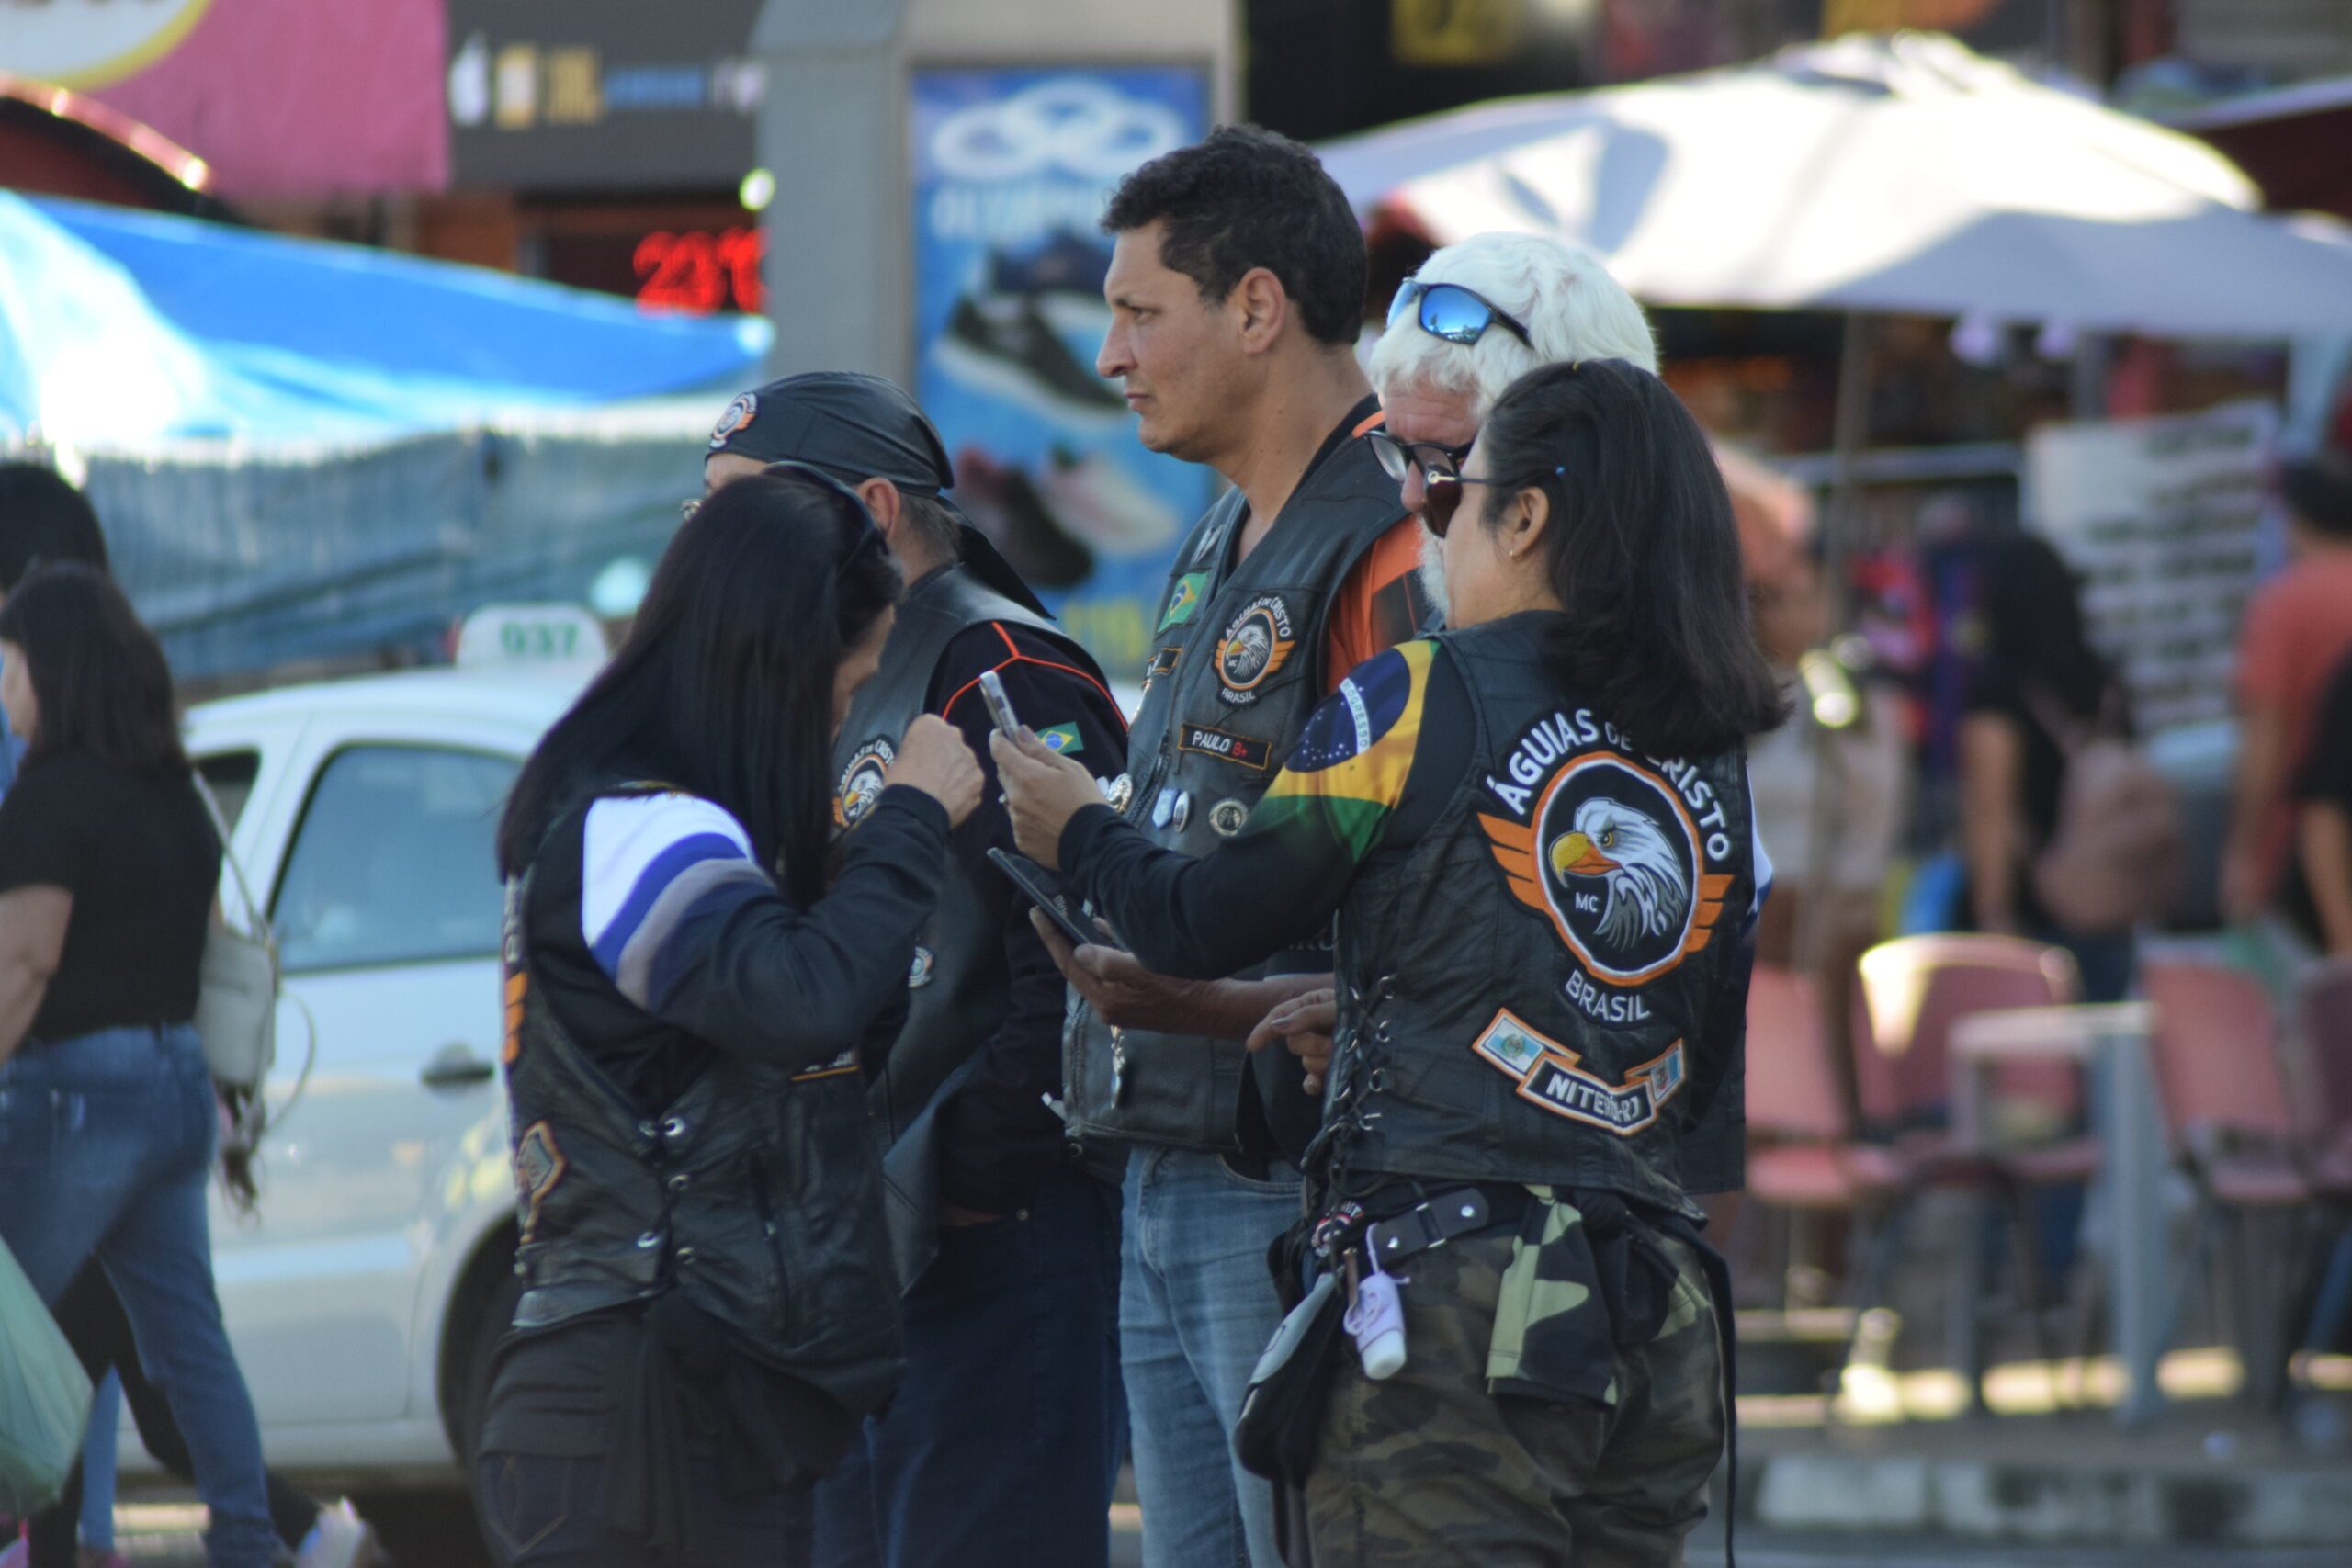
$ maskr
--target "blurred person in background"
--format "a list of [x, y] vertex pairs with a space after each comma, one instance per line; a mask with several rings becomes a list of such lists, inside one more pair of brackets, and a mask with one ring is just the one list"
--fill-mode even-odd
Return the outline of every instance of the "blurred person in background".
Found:
[[2347, 658], [2337, 669], [2324, 694], [2308, 761], [2298, 784], [2299, 883], [2295, 899], [2308, 933], [2323, 953], [2331, 958], [2352, 958], [2352, 658]]
[[980, 767], [952, 726], [927, 715], [908, 727], [858, 831], [833, 850], [831, 749], [856, 694], [879, 664], [902, 578], [872, 516], [850, 490], [797, 466], [730, 481], [695, 509], [664, 552], [626, 640], [521, 770], [499, 829], [497, 863], [508, 887], [505, 1066], [521, 1231], [514, 1331], [497, 1351], [475, 1466], [488, 1529], [514, 1565], [806, 1563], [813, 1481], [838, 1466], [865, 1417], [888, 1401], [902, 1369], [899, 1283], [884, 1226], [879, 1147], [867, 1111], [861, 1053], [896, 1032], [918, 937], [935, 908], [953, 830], [978, 804]]
[[[1833, 630], [1828, 595], [1818, 567], [1799, 548], [1775, 558], [1768, 549], [1750, 549], [1751, 601], [1758, 639], [1783, 691], [1793, 698], [1789, 722], [1752, 741], [1747, 758], [1760, 834], [1772, 850], [1776, 870], [1775, 897], [1764, 911], [1758, 936], [1758, 961], [1815, 974], [1823, 998], [1841, 998], [1851, 990], [1857, 959], [1882, 936], [1883, 891], [1893, 868], [1910, 796], [1910, 753], [1904, 728], [1901, 692], [1885, 681], [1849, 668], [1828, 648]], [[1849, 1009], [1834, 1005], [1822, 1010], [1833, 1059], [1854, 1109]]]
[[1989, 542], [1981, 558], [1977, 615], [1981, 637], [1959, 739], [1959, 768], [1967, 923], [1975, 931], [2028, 937], [2066, 947], [2076, 959], [2087, 1001], [2122, 1000], [2131, 984], [2134, 951], [2131, 931], [2069, 931], [2045, 908], [2033, 886], [2032, 864], [2058, 830], [2069, 749], [2076, 736], [2130, 736], [2129, 701], [2112, 668], [2088, 643], [2077, 577], [2045, 540], [2013, 534]]
[[703, 468], [708, 492], [778, 460], [808, 464], [854, 488], [873, 514], [909, 583], [876, 676], [859, 694], [833, 747], [834, 819], [846, 831], [865, 820], [900, 737], [918, 715], [934, 713], [957, 728], [983, 763], [982, 804], [955, 837], [955, 857], [908, 980], [908, 1020], [888, 1045], [869, 1098], [891, 1142], [891, 1219], [905, 1293], [907, 1372], [887, 1415], [872, 1418], [815, 1497], [818, 1568], [895, 1568], [937, 1562], [1101, 1568], [1110, 1553], [1108, 1508], [1125, 1445], [1116, 1330], [1119, 1263], [1117, 1167], [1077, 1163], [1059, 1115], [1066, 986], [1010, 882], [986, 857], [1016, 847], [985, 749], [993, 724], [978, 682], [993, 673], [1016, 714], [1100, 775], [1115, 774], [1125, 758], [1125, 722], [1091, 656], [1056, 626], [1025, 583], [944, 494], [956, 479], [938, 433], [906, 391], [880, 376], [825, 371], [783, 378], [734, 400], [713, 432]]
[[0, 805], [0, 1235], [39, 1293], [52, 1305], [94, 1258], [104, 1269], [134, 1328], [141, 1362], [163, 1391], [188, 1443], [198, 1491], [210, 1512], [205, 1544], [212, 1568], [262, 1568], [275, 1554], [254, 1414], [223, 1326], [212, 1276], [206, 1195], [220, 1117], [194, 1020], [203, 951], [223, 852], [181, 746], [164, 651], [111, 581], [87, 565], [36, 568], [0, 604], [0, 705], [27, 747], [20, 775]]
[[[56, 1305], [58, 1321], [97, 1392], [82, 1463], [56, 1505], [28, 1521], [24, 1541], [0, 1551], [0, 1568], [90, 1568], [121, 1562], [113, 1549], [114, 1462], [119, 1410], [128, 1402], [142, 1444], [164, 1468], [185, 1480], [194, 1479], [193, 1461], [167, 1399], [141, 1369], [130, 1320], [103, 1268], [86, 1264]], [[110, 570], [101, 525], [87, 500], [60, 474], [36, 464], [0, 465], [0, 602], [35, 564], [78, 563], [104, 574]], [[373, 1537], [347, 1501], [325, 1506], [271, 1472], [266, 1475], [272, 1524], [300, 1568], [346, 1568], [368, 1560]], [[239, 1208], [251, 1212], [257, 1197], [247, 1150], [222, 1143], [221, 1176]], [[0, 795], [6, 793], [16, 750], [0, 725]]]
[[2273, 906], [2293, 840], [2290, 788], [2310, 755], [2323, 690], [2331, 673], [2352, 649], [2352, 453], [2334, 450], [2283, 468], [2278, 490], [2290, 515], [2290, 565], [2256, 592], [2246, 610], [2239, 641], [2236, 675], [2239, 747], [2221, 885], [2224, 913], [2235, 920], [2252, 919]]

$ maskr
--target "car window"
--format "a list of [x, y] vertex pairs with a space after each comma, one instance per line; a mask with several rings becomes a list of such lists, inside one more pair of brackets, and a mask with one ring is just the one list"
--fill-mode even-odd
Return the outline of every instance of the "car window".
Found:
[[213, 797], [226, 824], [233, 830], [238, 824], [258, 774], [259, 752], [249, 750], [215, 754], [198, 759], [195, 766]]
[[297, 972], [494, 955], [500, 948], [502, 902], [492, 850], [497, 818], [520, 764], [514, 759], [447, 749], [390, 745], [353, 747], [335, 753], [322, 771], [306, 805], [273, 903], [272, 919], [287, 971]]

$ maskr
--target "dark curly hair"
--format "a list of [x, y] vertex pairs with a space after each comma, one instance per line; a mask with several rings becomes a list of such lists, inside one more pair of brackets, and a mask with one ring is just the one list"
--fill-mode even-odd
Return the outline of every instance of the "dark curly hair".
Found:
[[1193, 280], [1210, 303], [1223, 302], [1248, 272], [1264, 266], [1279, 279], [1313, 339], [1327, 345], [1353, 344], [1361, 324], [1368, 284], [1368, 260], [1362, 232], [1345, 196], [1308, 147], [1253, 125], [1220, 127], [1202, 142], [1164, 154], [1127, 175], [1110, 197], [1101, 226], [1114, 236], [1163, 222], [1161, 262]]
[[1566, 613], [1552, 625], [1544, 655], [1555, 676], [1656, 757], [1699, 758], [1721, 752], [1781, 723], [1786, 708], [1750, 626], [1737, 532], [1721, 472], [1698, 422], [1657, 377], [1619, 359], [1540, 367], [1513, 383], [1498, 401], [1477, 437], [1495, 485], [1483, 509], [1488, 527], [1498, 525], [1504, 497], [1531, 489], [1544, 491], [1551, 509], [1541, 544], [1547, 576]]

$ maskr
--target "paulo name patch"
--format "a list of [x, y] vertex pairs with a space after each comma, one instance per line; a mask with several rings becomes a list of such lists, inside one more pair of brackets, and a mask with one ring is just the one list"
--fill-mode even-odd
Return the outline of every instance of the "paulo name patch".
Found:
[[1260, 772], [1267, 770], [1272, 764], [1271, 745], [1268, 741], [1231, 734], [1204, 726], [1187, 724], [1179, 749], [1223, 759]]

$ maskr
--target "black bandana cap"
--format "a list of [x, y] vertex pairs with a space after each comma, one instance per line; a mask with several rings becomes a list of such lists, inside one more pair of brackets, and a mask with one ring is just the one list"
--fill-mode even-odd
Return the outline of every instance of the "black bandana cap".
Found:
[[792, 461], [816, 468], [854, 487], [872, 478], [886, 479], [905, 494], [938, 499], [960, 524], [965, 565], [984, 581], [1040, 615], [1047, 615], [1035, 592], [944, 493], [954, 483], [953, 463], [934, 426], [907, 391], [887, 378], [854, 371], [815, 371], [783, 378], [737, 397], [723, 412], [708, 440], [708, 454], [730, 453], [765, 463]]

